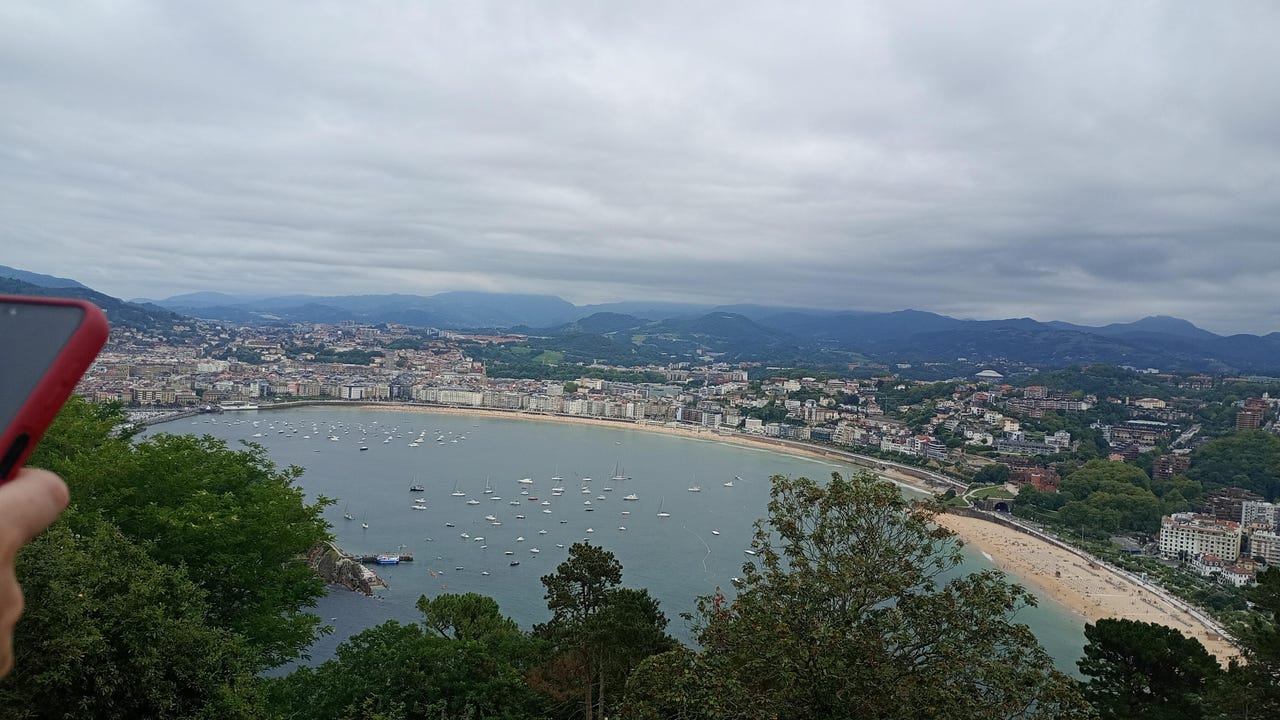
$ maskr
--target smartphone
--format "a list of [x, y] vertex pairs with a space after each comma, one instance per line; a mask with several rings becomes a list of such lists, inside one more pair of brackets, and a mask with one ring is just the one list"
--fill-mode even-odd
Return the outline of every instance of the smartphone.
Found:
[[106, 341], [109, 331], [106, 318], [98, 307], [86, 301], [71, 299], [0, 295], [0, 482], [10, 479], [20, 468]]

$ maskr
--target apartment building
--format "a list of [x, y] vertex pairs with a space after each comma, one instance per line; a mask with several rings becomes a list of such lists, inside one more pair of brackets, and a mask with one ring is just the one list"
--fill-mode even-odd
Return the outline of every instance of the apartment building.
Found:
[[1187, 513], [1177, 513], [1162, 518], [1159, 536], [1159, 546], [1161, 557], [1190, 561], [1206, 554], [1215, 555], [1230, 563], [1240, 555], [1242, 533], [1238, 522], [1219, 520], [1210, 516]]

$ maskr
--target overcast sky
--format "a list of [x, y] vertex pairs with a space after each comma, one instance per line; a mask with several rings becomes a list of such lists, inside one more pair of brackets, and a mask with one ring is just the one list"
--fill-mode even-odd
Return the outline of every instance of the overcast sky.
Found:
[[325, 294], [483, 290], [556, 294], [578, 303], [634, 299], [758, 303], [874, 310], [916, 308], [975, 318], [1020, 317], [1101, 323], [1169, 313], [1219, 332], [1273, 332], [1280, 321], [1280, 2], [1007, 2], [550, 2], [58, 2], [0, 3], [0, 264], [75, 278], [113, 295], [159, 297], [200, 290]]

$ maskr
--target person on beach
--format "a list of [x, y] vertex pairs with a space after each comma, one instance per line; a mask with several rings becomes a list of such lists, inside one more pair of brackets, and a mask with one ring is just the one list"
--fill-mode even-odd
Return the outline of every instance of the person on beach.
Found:
[[54, 521], [66, 507], [69, 500], [68, 490], [63, 480], [53, 473], [32, 468], [24, 468], [10, 481], [0, 486], [0, 677], [4, 677], [12, 668], [14, 660], [13, 645], [14, 630], [23, 610], [23, 595], [16, 576], [15, 564], [18, 551]]

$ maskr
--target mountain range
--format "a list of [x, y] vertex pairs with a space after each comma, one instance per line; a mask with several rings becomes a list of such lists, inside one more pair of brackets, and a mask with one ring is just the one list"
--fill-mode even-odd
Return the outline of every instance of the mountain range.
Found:
[[246, 324], [362, 322], [456, 329], [504, 330], [534, 336], [547, 348], [559, 342], [579, 349], [566, 357], [590, 361], [595, 346], [607, 356], [626, 346], [634, 355], [659, 360], [709, 353], [727, 360], [753, 360], [770, 363], [838, 365], [868, 359], [891, 363], [964, 362], [1052, 367], [1097, 362], [1174, 370], [1225, 373], [1280, 374], [1280, 334], [1220, 336], [1179, 318], [1153, 315], [1134, 322], [1093, 327], [1057, 321], [1043, 322], [1028, 318], [965, 320], [919, 310], [884, 312], [839, 311], [743, 304], [722, 306], [651, 302], [625, 302], [578, 306], [555, 296], [450, 291], [429, 296], [401, 294], [343, 296], [241, 295], [207, 292], [128, 302], [94, 292], [76, 281], [0, 266], [0, 292], [58, 294], [86, 297], [104, 306], [113, 322], [126, 322], [138, 327], [172, 325], [184, 316]]

